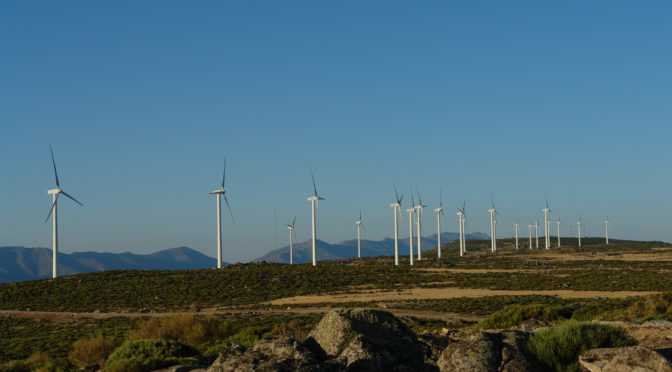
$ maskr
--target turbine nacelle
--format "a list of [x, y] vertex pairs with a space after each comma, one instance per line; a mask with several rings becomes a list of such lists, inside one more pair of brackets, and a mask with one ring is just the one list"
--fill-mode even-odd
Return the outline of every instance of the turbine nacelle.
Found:
[[399, 203], [393, 203], [389, 205], [391, 206], [389, 207], [397, 208], [395, 207], [399, 207], [402, 205]]
[[50, 195], [56, 195], [60, 193], [61, 193], [62, 190], [59, 188], [56, 189], [48, 190], [47, 194], [48, 193]]
[[406, 209], [406, 212], [409, 213], [413, 213], [417, 207], [412, 208]]
[[309, 201], [310, 201], [325, 200], [317, 196], [312, 196], [306, 199]]
[[497, 211], [493, 208], [492, 208], [487, 211], [490, 213], [494, 213]]
[[226, 193], [227, 192], [223, 189], [218, 189], [220, 190], [215, 190], [209, 193], [212, 194], [222, 194], [222, 195]]
[[441, 213], [443, 212], [443, 208], [439, 207], [440, 208], [436, 208], [433, 210], [437, 213]]

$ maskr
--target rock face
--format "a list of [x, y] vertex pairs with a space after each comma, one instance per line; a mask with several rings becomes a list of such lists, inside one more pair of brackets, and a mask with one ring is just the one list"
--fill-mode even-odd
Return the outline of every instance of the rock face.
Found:
[[525, 351], [525, 346], [529, 338], [529, 333], [518, 331], [504, 331], [500, 333], [491, 333], [481, 332], [475, 335], [468, 341], [455, 342], [445, 348], [438, 359], [437, 364], [441, 371], [472, 371], [495, 372], [538, 371], [545, 370], [532, 357], [528, 357]]
[[420, 342], [415, 334], [403, 323], [390, 313], [378, 310], [357, 309], [351, 310], [340, 309], [329, 312], [311, 332], [306, 342], [318, 345], [324, 352], [327, 358], [340, 358], [345, 364], [347, 370], [376, 371], [408, 371], [435, 370], [433, 366], [425, 364], [426, 347]]
[[643, 372], [647, 371], [666, 372], [672, 372], [672, 365], [660, 354], [653, 350], [644, 347], [636, 346], [631, 347], [609, 348], [592, 349], [584, 352], [579, 358], [579, 364], [586, 370], [592, 372]]
[[229, 344], [212, 365], [207, 370], [207, 372], [244, 371], [258, 371], [262, 372], [267, 371], [279, 371], [316, 370], [311, 368], [319, 363], [311, 351], [301, 343], [288, 337], [278, 337], [260, 340], [255, 346], [247, 350], [237, 344]]

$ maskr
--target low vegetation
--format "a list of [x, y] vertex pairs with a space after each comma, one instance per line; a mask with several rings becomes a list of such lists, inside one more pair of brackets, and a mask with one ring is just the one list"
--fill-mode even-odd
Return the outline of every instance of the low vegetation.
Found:
[[115, 350], [109, 357], [104, 368], [108, 372], [142, 372], [154, 370], [177, 364], [192, 364], [193, 360], [189, 358], [199, 354], [196, 350], [180, 342], [171, 340], [164, 340], [147, 339], [141, 340], [127, 341]]
[[594, 348], [618, 347], [635, 345], [635, 341], [621, 328], [609, 325], [589, 322], [582, 322], [570, 320], [553, 327], [541, 330], [532, 335], [527, 346], [529, 351], [540, 362], [551, 370], [558, 372], [569, 372], [578, 371], [578, 357], [583, 351]]

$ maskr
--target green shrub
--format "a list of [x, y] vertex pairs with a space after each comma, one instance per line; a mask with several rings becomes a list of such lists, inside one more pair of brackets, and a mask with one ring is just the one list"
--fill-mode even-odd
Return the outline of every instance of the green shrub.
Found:
[[659, 319], [672, 320], [672, 292], [666, 292], [662, 293], [651, 295], [632, 304], [628, 309], [626, 313], [626, 317], [631, 320], [644, 321], [654, 319]]
[[630, 346], [635, 344], [634, 340], [620, 327], [596, 323], [569, 320], [557, 326], [539, 331], [532, 335], [527, 345], [528, 350], [535, 356], [538, 361], [552, 370], [559, 372], [571, 372], [577, 370], [576, 365], [579, 356], [583, 351], [594, 348]]
[[528, 305], [512, 305], [505, 308], [490, 315], [477, 323], [476, 327], [482, 329], [493, 329], [508, 328], [519, 324], [528, 319], [534, 318], [546, 321], [554, 321], [560, 319], [566, 319], [571, 318], [574, 308], [570, 306], [559, 305], [551, 306], [540, 304], [530, 304]]
[[69, 355], [69, 360], [74, 364], [81, 367], [95, 365], [95, 364], [102, 365], [111, 353], [121, 344], [121, 340], [110, 336], [99, 335], [92, 337], [84, 338], [74, 342], [72, 346], [73, 348]]
[[46, 354], [39, 352], [35, 352], [24, 360], [14, 360], [0, 365], [0, 372], [65, 372], [76, 371], [76, 369], [71, 367], [66, 361], [60, 360], [54, 361]]
[[234, 335], [226, 339], [226, 342], [231, 342], [238, 343], [245, 347], [250, 347], [255, 345], [261, 338], [266, 337], [271, 329], [267, 327], [248, 327], [243, 329]]
[[197, 351], [191, 347], [180, 342], [169, 340], [159, 340], [148, 339], [144, 340], [127, 341], [115, 350], [109, 357], [105, 366], [105, 371], [116, 372], [141, 372], [164, 368], [176, 364], [191, 364], [189, 357], [196, 355]]

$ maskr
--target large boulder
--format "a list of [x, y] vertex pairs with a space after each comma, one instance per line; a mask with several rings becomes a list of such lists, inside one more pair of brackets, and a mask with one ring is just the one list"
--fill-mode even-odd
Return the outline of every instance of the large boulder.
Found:
[[417, 337], [405, 324], [390, 313], [378, 310], [362, 309], [336, 309], [326, 314], [320, 322], [310, 333], [306, 343], [317, 345], [324, 351], [324, 355], [327, 359], [336, 358], [343, 360], [348, 371], [386, 371], [433, 370], [432, 366], [424, 363], [426, 348]]
[[260, 340], [255, 346], [246, 350], [239, 345], [230, 343], [227, 347], [207, 370], [207, 372], [227, 372], [231, 371], [250, 372], [257, 371], [261, 372], [268, 371], [283, 371], [310, 370], [319, 363], [311, 351], [300, 342], [288, 337], [278, 337], [274, 338], [268, 338]]
[[526, 353], [526, 344], [529, 339], [529, 333], [518, 331], [503, 331], [499, 333], [491, 333], [481, 332], [474, 335], [467, 341], [461, 341], [449, 344], [443, 351], [438, 359], [437, 364], [441, 371], [466, 371], [501, 372], [544, 371], [543, 367], [538, 364], [535, 359]]
[[588, 350], [581, 354], [579, 358], [579, 364], [584, 370], [592, 372], [643, 372], [647, 371], [666, 372], [672, 372], [672, 364], [660, 354], [653, 350], [639, 346], [630, 346], [632, 347], [602, 348]]

